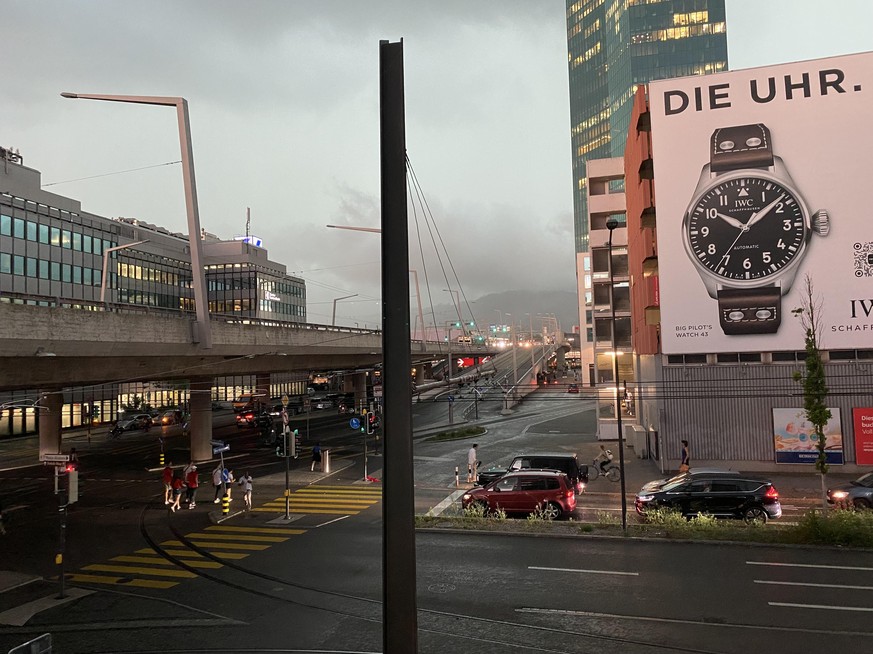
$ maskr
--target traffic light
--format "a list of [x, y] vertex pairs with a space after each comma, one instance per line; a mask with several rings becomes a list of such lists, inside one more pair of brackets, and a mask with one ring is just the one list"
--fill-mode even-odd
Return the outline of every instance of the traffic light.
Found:
[[298, 447], [299, 443], [298, 438], [298, 429], [294, 429], [291, 433], [290, 429], [286, 427], [286, 432], [290, 440], [290, 454], [293, 458], [297, 458], [298, 454]]
[[369, 433], [369, 417], [367, 409], [361, 409], [361, 425], [360, 429], [362, 433]]
[[461, 327], [461, 323], [458, 321], [457, 321], [453, 323], [453, 325], [455, 328], [459, 328]]
[[367, 417], [367, 421], [366, 434], [373, 434], [376, 426], [377, 418], [375, 412], [370, 412]]

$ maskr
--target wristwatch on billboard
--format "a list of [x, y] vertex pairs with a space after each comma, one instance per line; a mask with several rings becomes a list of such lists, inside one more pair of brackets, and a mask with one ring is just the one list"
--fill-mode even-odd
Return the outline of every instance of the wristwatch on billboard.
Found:
[[683, 220], [683, 243], [710, 296], [718, 302], [719, 323], [726, 335], [775, 333], [781, 324], [781, 299], [790, 289], [813, 232], [825, 237], [829, 230], [829, 214], [823, 209], [811, 214], [780, 157], [774, 156], [770, 132], [763, 123], [717, 128], [711, 136], [710, 163], [704, 166], [694, 193]]

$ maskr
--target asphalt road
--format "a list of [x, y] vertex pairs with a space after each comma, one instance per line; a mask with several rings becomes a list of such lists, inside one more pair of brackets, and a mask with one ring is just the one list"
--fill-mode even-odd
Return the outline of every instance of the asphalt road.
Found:
[[[364, 480], [362, 436], [348, 427], [346, 417], [325, 415], [312, 423], [308, 447], [316, 438], [333, 451], [334, 473], [310, 473], [307, 457], [292, 462], [291, 521], [284, 521], [284, 465], [253, 431], [218, 426], [214, 435], [231, 443], [230, 468], [250, 470], [255, 478], [254, 511], [240, 514], [238, 489], [227, 521], [211, 502], [210, 465], [202, 466], [198, 507], [170, 515], [164, 507], [157, 473], [158, 431], [128, 435], [118, 441], [75, 442], [82, 460], [83, 498], [67, 515], [65, 564], [67, 601], [57, 601], [59, 520], [48, 471], [32, 464], [33, 454], [4, 451], [0, 488], [11, 515], [9, 536], [0, 538], [0, 569], [43, 578], [0, 593], [0, 652], [46, 631], [53, 634], [56, 652], [221, 652], [290, 651], [381, 652], [382, 540], [381, 486]], [[554, 538], [491, 534], [417, 533], [419, 652], [622, 652], [792, 653], [803, 651], [866, 652], [873, 568], [868, 564], [869, 552], [614, 540], [590, 537]], [[487, 432], [477, 438], [484, 467], [504, 464], [521, 449], [587, 451], [594, 447], [594, 403], [583, 396], [538, 392], [511, 416], [502, 416], [500, 397], [475, 403]], [[414, 453], [416, 510], [423, 513], [456, 496], [455, 466], [464, 466], [471, 440], [431, 441], [426, 432], [416, 432]], [[435, 426], [447, 422], [448, 401], [443, 399], [414, 405], [416, 426]], [[595, 489], [581, 497], [582, 515], [617, 505], [617, 491]], [[184, 441], [167, 429], [166, 454], [184, 463]], [[381, 456], [367, 458], [368, 474], [381, 477]], [[454, 398], [453, 411], [469, 409], [470, 391]]]

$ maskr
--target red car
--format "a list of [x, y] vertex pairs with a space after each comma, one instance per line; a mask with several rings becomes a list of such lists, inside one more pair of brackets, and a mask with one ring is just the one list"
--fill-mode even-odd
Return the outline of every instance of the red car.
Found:
[[487, 512], [502, 510], [509, 514], [521, 513], [526, 515], [540, 510], [547, 519], [556, 519], [569, 516], [576, 509], [576, 490], [565, 473], [547, 470], [521, 470], [516, 472], [511, 472], [481, 488], [474, 488], [465, 493], [462, 498], [462, 507], [467, 508], [480, 505]]
[[579, 393], [579, 388], [578, 384], [572, 383], [574, 384], [569, 384], [567, 390], [568, 393]]

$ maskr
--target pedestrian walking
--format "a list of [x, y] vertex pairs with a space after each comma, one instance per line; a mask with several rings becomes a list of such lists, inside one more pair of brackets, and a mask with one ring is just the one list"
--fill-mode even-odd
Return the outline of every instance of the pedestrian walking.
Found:
[[189, 509], [193, 509], [196, 505], [196, 494], [199, 483], [198, 478], [197, 466], [193, 464], [186, 476], [185, 482], [187, 487], [186, 494], [186, 500]]
[[312, 448], [311, 471], [315, 471], [314, 470], [317, 463], [321, 468], [322, 459], [322, 455], [321, 451], [320, 442], [317, 442]]
[[478, 444], [474, 444], [468, 451], [468, 470], [467, 483], [476, 483], [478, 476], [478, 467], [479, 463], [478, 458]]
[[162, 480], [164, 487], [165, 506], [171, 504], [173, 495], [173, 489], [172, 484], [174, 476], [174, 472], [172, 466], [172, 461], [168, 461], [162, 472]]
[[233, 471], [223, 467], [222, 474], [222, 478], [224, 483], [225, 489], [225, 493], [228, 499], [228, 503], [232, 500], [231, 496], [232, 485], [235, 481], [235, 478], [233, 474]]
[[180, 502], [184, 485], [184, 482], [181, 475], [177, 475], [172, 478], [171, 487], [172, 485], [172, 497], [173, 499], [170, 505], [170, 509], [174, 512], [178, 509], [180, 509]]
[[212, 481], [215, 491], [213, 503], [219, 503], [225, 494], [224, 469], [220, 461], [212, 472]]
[[237, 483], [243, 489], [244, 495], [244, 499], [246, 510], [251, 511], [252, 507], [252, 493], [253, 487], [251, 475], [246, 471]]
[[681, 460], [679, 468], [679, 472], [687, 472], [690, 468], [690, 454], [688, 442], [687, 440], [681, 440], [682, 447], [681, 456]]

